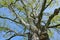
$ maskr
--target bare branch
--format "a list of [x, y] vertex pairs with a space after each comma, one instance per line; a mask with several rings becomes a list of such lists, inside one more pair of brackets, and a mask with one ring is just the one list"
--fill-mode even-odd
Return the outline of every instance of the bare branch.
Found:
[[45, 2], [43, 2], [41, 11], [38, 16], [38, 20], [37, 25], [38, 27], [37, 28], [41, 27], [40, 26], [40, 25], [42, 18], [44, 9], [46, 4], [46, 0], [43, 1]]

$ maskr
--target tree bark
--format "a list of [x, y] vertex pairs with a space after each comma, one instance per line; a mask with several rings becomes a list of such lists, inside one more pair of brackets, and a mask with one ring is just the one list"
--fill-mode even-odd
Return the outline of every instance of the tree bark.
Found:
[[50, 36], [46, 33], [41, 33], [39, 37], [39, 40], [50, 40], [49, 37]]
[[32, 35], [29, 31], [28, 36], [28, 40], [32, 40]]
[[33, 35], [29, 34], [28, 36], [28, 40], [50, 40], [48, 34], [46, 33], [41, 33], [38, 37], [38, 35], [34, 33]]

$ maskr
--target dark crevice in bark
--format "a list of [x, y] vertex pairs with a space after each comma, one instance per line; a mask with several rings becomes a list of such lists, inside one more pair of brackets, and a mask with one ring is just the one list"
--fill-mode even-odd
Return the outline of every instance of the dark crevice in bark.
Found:
[[42, 26], [40, 36], [40, 40], [50, 40], [49, 37], [48, 33], [47, 32], [47, 28], [43, 27]]
[[32, 35], [29, 31], [28, 36], [28, 40], [32, 40]]
[[[40, 40], [50, 40], [49, 37], [48, 33], [46, 32], [41, 32], [39, 36], [37, 33], [37, 35], [39, 39]], [[37, 40], [36, 36], [35, 38], [33, 36], [33, 38], [31, 37], [35, 34], [33, 33], [34, 34], [28, 33], [28, 40], [32, 40], [35, 39], [36, 37], [36, 40]]]
[[41, 31], [39, 35], [38, 34], [39, 40], [50, 40], [49, 37], [48, 33], [47, 32], [47, 28], [43, 27], [41, 27]]

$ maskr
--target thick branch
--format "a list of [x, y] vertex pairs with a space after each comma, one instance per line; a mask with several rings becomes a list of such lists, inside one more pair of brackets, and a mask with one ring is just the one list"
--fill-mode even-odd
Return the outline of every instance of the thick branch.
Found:
[[[31, 19], [30, 12], [29, 14], [27, 8], [26, 10], [26, 6], [23, 1], [24, 0], [20, 0], [23, 5], [23, 7], [26, 13], [28, 23], [30, 24], [30, 25], [31, 30], [30, 28], [31, 31], [37, 31], [38, 30], [35, 25], [31, 24], [33, 23], [32, 17]], [[33, 10], [32, 11], [33, 13]], [[34, 29], [35, 30], [33, 30], [33, 29]]]
[[38, 16], [38, 22], [37, 23], [38, 27], [36, 28], [39, 28], [42, 18], [44, 9], [46, 4], [46, 0], [43, 1], [45, 2], [43, 2], [41, 11]]
[[9, 7], [9, 9], [19, 18], [19, 22], [20, 21], [22, 25], [27, 26], [29, 26], [29, 24], [24, 21], [20, 16], [20, 15], [17, 14], [19, 13], [16, 14], [14, 9], [13, 8], [11, 4]]
[[[21, 22], [18, 22], [9, 18], [0, 16], [0, 18], [5, 19], [7, 19], [19, 24], [23, 24], [23, 25], [25, 24], [21, 23], [25, 21], [21, 20], [23, 21]], [[31, 29], [32, 27], [31, 31], [35, 32], [37, 30], [38, 31], [36, 27], [33, 25], [32, 25]], [[29, 25], [25, 23], [26, 25], [24, 26], [28, 27], [26, 28], [29, 29], [29, 27], [30, 26], [25, 26], [27, 25]], [[8, 29], [8, 28], [7, 27], [7, 29]], [[34, 29], [34, 30], [33, 31], [33, 29]], [[20, 35], [20, 34], [19, 33], [19, 35]]]
[[47, 27], [48, 27], [50, 23], [54, 16], [55, 17], [57, 15], [58, 15], [60, 8], [56, 9], [55, 9], [53, 14], [50, 16], [49, 17], [49, 18], [46, 24], [44, 25]]
[[[22, 22], [18, 22], [9, 18], [0, 16], [0, 18], [5, 19], [7, 19], [19, 24], [24, 24]], [[31, 29], [32, 27], [31, 31], [36, 32], [34, 31], [38, 31], [38, 30], [33, 24], [32, 26]], [[29, 28], [29, 26], [25, 26], [27, 27], [28, 30]], [[5, 28], [6, 29], [10, 30], [11, 29]], [[21, 34], [16, 34], [19, 35]], [[23, 20], [22, 19], [22, 21], [23, 21]]]

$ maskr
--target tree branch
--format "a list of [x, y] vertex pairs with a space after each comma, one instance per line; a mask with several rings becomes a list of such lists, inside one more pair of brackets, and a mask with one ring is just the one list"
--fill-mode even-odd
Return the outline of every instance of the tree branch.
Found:
[[60, 24], [58, 24], [56, 25], [47, 27], [50, 28], [57, 28], [55, 27], [60, 26]]
[[[26, 37], [26, 34], [15, 34], [13, 35], [9, 38], [5, 40], [11, 40], [13, 37], [17, 36], [21, 36]], [[27, 33], [27, 35], [28, 35], [28, 34]]]
[[24, 0], [20, 0], [23, 5], [23, 7], [26, 13], [25, 14], [27, 18], [28, 23], [30, 23], [29, 18], [30, 20], [30, 13], [29, 15], [27, 8], [26, 10], [26, 6], [23, 1]]
[[52, 0], [48, 3], [50, 4], [47, 4], [47, 7], [46, 5], [45, 9], [51, 4], [53, 0]]
[[17, 16], [18, 19], [19, 17], [19, 21], [20, 21], [22, 25], [27, 26], [29, 26], [29, 24], [24, 21], [21, 17], [21, 16], [17, 14], [19, 13], [16, 14], [14, 9], [13, 8], [11, 4], [8, 8]]
[[[29, 14], [27, 8], [26, 10], [26, 6], [23, 1], [24, 0], [20, 0], [23, 5], [23, 7], [26, 13], [27, 19], [27, 20], [30, 25], [29, 27], [32, 28], [30, 30], [35, 32], [36, 31], [38, 30], [35, 25], [31, 24], [33, 23], [32, 17], [31, 19], [30, 12]], [[33, 10], [32, 11], [33, 13]], [[33, 29], [34, 29], [34, 30], [33, 31]]]
[[[29, 33], [18, 33], [15, 31], [7, 27], [0, 27], [1, 29], [0, 30], [6, 31], [4, 30], [9, 31], [6, 33], [10, 32], [14, 32], [14, 36], [13, 34], [9, 39], [10, 39], [16, 36], [22, 36], [27, 37], [25, 36]], [[5, 36], [4, 34], [3, 36]]]
[[19, 36], [23, 36], [25, 34], [18, 33], [11, 29], [7, 27], [0, 27], [1, 29], [5, 31], [5, 30], [9, 30], [9, 32], [14, 32], [15, 34], [15, 35]]
[[52, 19], [57, 15], [58, 15], [60, 8], [56, 9], [55, 9], [53, 14], [50, 16], [49, 17], [49, 18], [46, 24], [45, 23], [46, 29], [48, 27]]
[[[21, 24], [25, 25], [22, 23], [23, 21], [22, 19], [22, 22], [20, 22], [18, 22], [9, 18], [0, 16], [0, 18], [5, 19], [7, 19], [19, 24]], [[38, 30], [33, 24], [32, 26], [31, 29], [32, 27], [31, 31], [36, 32], [34, 31], [38, 31]], [[24, 25], [27, 27], [28, 30], [29, 28], [29, 26]], [[10, 30], [11, 29], [5, 28], [6, 29]], [[19, 35], [21, 34], [16, 34]], [[25, 24], [26, 24], [26, 23], [25, 22]], [[34, 29], [34, 30], [33, 31], [33, 29]]]
[[16, 36], [20, 36], [27, 37], [25, 36], [29, 34], [26, 33], [22, 34], [17, 33], [19, 34], [15, 34], [10, 37], [7, 39], [5, 40], [10, 40], [14, 37]]
[[0, 18], [5, 19], [12, 20], [10, 21], [20, 24], [22, 23], [16, 21], [9, 18], [0, 16]]
[[11, 36], [11, 37], [7, 39], [5, 40], [10, 40], [17, 35], [15, 35], [15, 34]]
[[40, 24], [42, 19], [44, 9], [46, 4], [46, 0], [43, 1], [45, 2], [43, 2], [41, 11], [38, 16], [38, 21], [36, 25], [39, 26], [36, 28], [40, 28]]
[[[18, 22], [9, 18], [0, 16], [0, 18], [5, 19], [7, 19], [13, 22], [24, 25], [24, 26], [28, 27], [26, 28], [29, 29], [28, 26], [30, 25], [26, 23], [22, 20], [22, 18], [20, 22]], [[25, 24], [26, 24], [26, 25], [25, 25]]]

